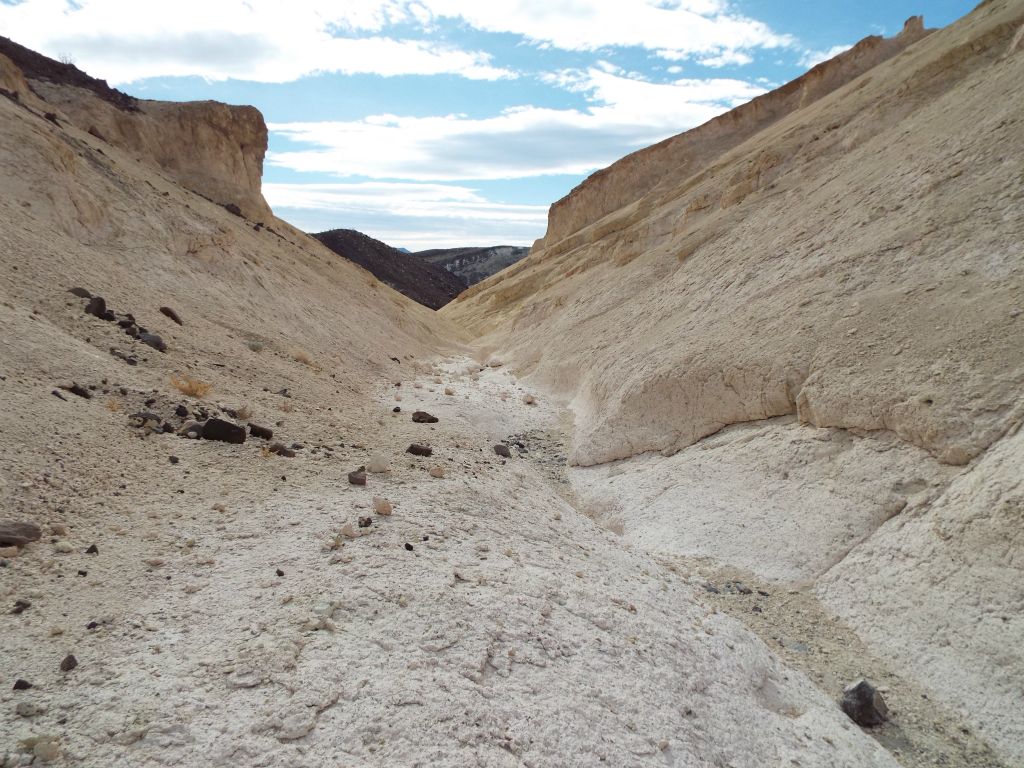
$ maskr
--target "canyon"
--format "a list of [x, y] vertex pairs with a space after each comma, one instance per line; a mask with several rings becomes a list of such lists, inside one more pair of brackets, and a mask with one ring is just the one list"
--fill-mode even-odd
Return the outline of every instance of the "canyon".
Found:
[[[895, 38], [869, 38], [789, 84], [597, 173], [551, 207], [547, 231], [524, 258], [469, 287], [435, 313], [274, 215], [259, 190], [268, 133], [258, 110], [208, 102], [180, 104], [137, 99], [7, 40], [0, 41], [0, 386], [1, 538], [13, 523], [28, 537], [1, 541], [0, 765], [784, 766], [957, 766], [1008, 768], [1024, 761], [1024, 538], [1024, 343], [1024, 110], [1016, 87], [1024, 78], [1024, 8], [1012, 0], [988, 0], [952, 26], [931, 31], [916, 17]], [[837, 705], [846, 684], [868, 677], [888, 703], [888, 722], [860, 728]]]

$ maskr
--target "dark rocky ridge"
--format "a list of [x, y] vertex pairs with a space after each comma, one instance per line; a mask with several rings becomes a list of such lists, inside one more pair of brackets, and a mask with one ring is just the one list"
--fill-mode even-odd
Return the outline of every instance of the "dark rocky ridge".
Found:
[[383, 282], [417, 302], [432, 309], [439, 309], [468, 287], [460, 278], [440, 267], [408, 254], [355, 230], [345, 229], [336, 229], [311, 235], [333, 251], [366, 269]]
[[106, 81], [89, 76], [72, 64], [54, 60], [27, 48], [5, 37], [0, 36], [0, 53], [9, 58], [22, 72], [29, 81], [36, 80], [74, 86], [91, 91], [102, 99], [125, 111], [135, 111], [139, 109], [137, 99], [109, 86]]
[[412, 255], [443, 268], [465, 281], [467, 285], [473, 285], [508, 267], [524, 258], [529, 252], [529, 247], [500, 245], [485, 247], [469, 247], [445, 249], [434, 249], [417, 252]]

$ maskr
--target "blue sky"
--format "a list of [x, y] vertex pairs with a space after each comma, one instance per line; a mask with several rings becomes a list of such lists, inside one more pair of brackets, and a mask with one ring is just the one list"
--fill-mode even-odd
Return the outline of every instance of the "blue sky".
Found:
[[351, 227], [409, 250], [463, 245], [528, 244], [544, 233], [547, 207], [592, 172], [630, 152], [685, 130], [797, 76], [817, 62], [872, 34], [895, 35], [909, 16], [924, 12], [927, 27], [945, 26], [971, 10], [975, 3], [962, 0], [861, 0], [854, 2], [775, 0], [313, 0], [0, 0], [0, 33], [51, 56], [71, 58], [80, 68], [138, 97], [175, 100], [211, 99], [256, 105], [271, 128], [263, 192], [278, 215], [305, 230]]

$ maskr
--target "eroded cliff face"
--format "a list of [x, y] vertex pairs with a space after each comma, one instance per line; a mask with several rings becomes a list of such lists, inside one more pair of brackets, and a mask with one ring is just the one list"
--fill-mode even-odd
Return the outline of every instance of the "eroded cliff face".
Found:
[[[552, 209], [552, 228], [526, 260], [466, 292], [444, 310], [570, 400], [578, 416], [573, 461], [584, 466], [651, 451], [673, 452], [733, 423], [793, 413], [813, 425], [893, 431], [947, 463], [962, 464], [977, 456], [1024, 413], [1017, 395], [1024, 373], [1017, 315], [1021, 284], [1019, 159], [1021, 109], [1011, 87], [1024, 63], [1009, 47], [1023, 19], [1018, 3], [990, 3], [957, 25], [925, 37], [917, 23], [904, 33], [919, 43], [891, 58], [899, 43], [871, 41], [848, 54], [854, 63], [871, 51], [886, 52], [888, 60], [810, 105], [801, 93], [807, 85], [826, 81], [831, 68], [822, 64], [799, 89], [791, 86], [606, 170]], [[754, 118], [774, 105], [780, 114], [762, 123]], [[728, 124], [750, 125], [741, 132], [721, 131]], [[622, 199], [630, 201], [607, 214], [604, 210]], [[768, 122], [743, 142], [737, 138]]]
[[666, 182], [672, 187], [681, 177], [692, 177], [715, 163], [717, 158], [771, 124], [835, 91], [878, 64], [889, 59], [932, 32], [924, 28], [923, 16], [909, 18], [900, 34], [890, 40], [876, 35], [863, 39], [849, 50], [815, 67], [804, 75], [701, 126], [629, 155], [590, 177], [550, 208], [548, 230], [540, 244], [550, 249], [567, 237], [608, 214], [651, 193], [653, 189]]
[[235, 205], [245, 217], [257, 222], [270, 222], [273, 216], [261, 193], [263, 162], [267, 146], [267, 129], [261, 113], [251, 106], [233, 106], [211, 101], [178, 103], [134, 99], [79, 71], [74, 66], [51, 60], [1, 37], [0, 50], [6, 62], [0, 62], [1, 77], [21, 78], [33, 96], [44, 99], [51, 112], [166, 174], [177, 183], [221, 205]]
[[1024, 678], [1019, 520], [1024, 498], [1018, 470], [1024, 405], [1024, 112], [1024, 4], [991, 0], [949, 28], [926, 34], [916, 21], [895, 41], [867, 40], [841, 59], [700, 128], [627, 158], [588, 180], [551, 210], [549, 231], [524, 261], [472, 288], [441, 311], [477, 334], [487, 350], [571, 407], [575, 419], [570, 456], [581, 506], [633, 544], [673, 556], [700, 558], [806, 588], [905, 674], [956, 707], [1012, 766], [1024, 760], [1024, 721], [1012, 715]]

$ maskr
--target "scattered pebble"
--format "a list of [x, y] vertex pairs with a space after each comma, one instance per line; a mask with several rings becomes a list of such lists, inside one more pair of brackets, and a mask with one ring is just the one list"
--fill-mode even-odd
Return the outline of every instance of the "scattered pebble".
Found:
[[440, 479], [445, 477], [445, 468], [439, 465], [436, 465], [429, 470], [430, 476], [436, 478]]
[[60, 662], [60, 670], [63, 672], [69, 672], [76, 668], [79, 662], [73, 654], [69, 654]]
[[13, 690], [25, 690], [30, 689], [34, 686], [29, 682], [20, 678], [15, 681], [13, 686]]
[[432, 456], [432, 447], [414, 443], [407, 448], [406, 452], [418, 456]]
[[412, 416], [412, 421], [416, 423], [436, 423], [439, 421], [438, 417], [432, 415], [424, 411], [415, 411]]
[[375, 496], [373, 499], [373, 508], [375, 513], [382, 516], [391, 516], [393, 513], [393, 508], [391, 503], [383, 497]]
[[373, 473], [383, 473], [389, 471], [389, 463], [386, 457], [376, 454], [371, 457], [366, 466], [367, 471]]
[[506, 458], [510, 458], [511, 454], [509, 449], [507, 445], [502, 444], [498, 444], [493, 446], [493, 450], [496, 455]]
[[356, 470], [348, 473], [348, 479], [351, 484], [356, 485], [365, 486], [367, 481], [366, 476], [366, 466], [361, 466]]
[[404, 543], [404, 547], [407, 551], [411, 551], [415, 550], [413, 545], [409, 543]]
[[55, 552], [65, 554], [73, 552], [74, 548], [71, 543], [65, 540], [58, 540], [54, 545]]

